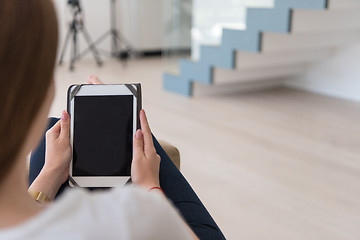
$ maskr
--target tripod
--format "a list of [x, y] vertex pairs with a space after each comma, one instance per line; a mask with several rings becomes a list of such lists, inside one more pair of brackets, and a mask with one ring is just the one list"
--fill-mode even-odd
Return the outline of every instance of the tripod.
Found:
[[83, 34], [84, 38], [88, 45], [88, 48], [92, 53], [96, 61], [98, 66], [102, 66], [102, 61], [96, 48], [84, 26], [82, 19], [82, 14], [81, 16], [82, 11], [80, 5], [78, 1], [73, 1], [73, 4], [70, 0], [69, 3], [73, 10], [73, 17], [66, 35], [65, 42], [60, 56], [59, 65], [62, 65], [64, 55], [66, 51], [67, 46], [70, 40], [72, 39], [71, 57], [70, 68], [71, 71], [74, 70], [75, 61], [80, 59], [84, 54], [85, 56], [86, 50], [82, 53], [78, 53], [79, 49], [77, 40], [79, 31]]
[[[113, 57], [118, 57], [120, 60], [125, 61], [129, 58], [130, 54], [134, 54], [135, 53], [131, 44], [121, 33], [121, 32], [117, 30], [116, 23], [116, 0], [111, 0], [110, 9], [110, 29], [97, 39], [94, 43], [94, 45], [97, 45], [104, 41], [107, 37], [110, 37], [111, 43], [111, 52], [106, 51], [100, 49], [100, 51]], [[86, 53], [90, 48], [83, 52]]]

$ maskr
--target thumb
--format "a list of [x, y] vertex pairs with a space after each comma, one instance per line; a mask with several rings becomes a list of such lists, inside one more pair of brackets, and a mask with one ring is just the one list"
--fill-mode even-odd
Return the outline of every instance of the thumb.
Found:
[[141, 129], [138, 129], [136, 132], [134, 139], [134, 157], [144, 155], [144, 141], [143, 134]]
[[51, 139], [55, 139], [59, 137], [61, 129], [60, 125], [60, 121], [58, 121], [58, 122], [46, 132], [46, 138], [49, 139], [47, 138]]
[[61, 121], [61, 130], [60, 134], [62, 138], [63, 137], [69, 138], [70, 134], [70, 118], [68, 112], [64, 110], [62, 113], [61, 119], [60, 123]]

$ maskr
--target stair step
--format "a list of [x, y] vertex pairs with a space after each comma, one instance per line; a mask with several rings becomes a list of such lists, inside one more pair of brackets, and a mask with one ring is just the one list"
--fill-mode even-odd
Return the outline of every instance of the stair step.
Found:
[[273, 79], [277, 78], [277, 79], [295, 75], [300, 74], [307, 70], [310, 64], [299, 64], [297, 65], [291, 65], [274, 67], [262, 68], [261, 70], [257, 68], [244, 70], [232, 70], [220, 68], [214, 68], [213, 72], [214, 76], [213, 80], [213, 84], [216, 85], [228, 84], [238, 82], [246, 82], [257, 81], [267, 79]]
[[261, 40], [261, 32], [289, 33], [291, 27], [290, 23], [291, 17], [291, 9], [297, 8], [304, 9], [321, 9], [325, 11], [327, 0], [275, 0], [275, 8], [251, 8], [247, 9], [247, 26], [246, 30], [242, 31], [231, 29], [223, 29], [222, 42], [222, 48], [224, 49], [228, 48], [254, 52], [258, 52], [260, 48], [259, 44]]
[[200, 51], [200, 60], [202, 64], [215, 65], [220, 67], [229, 68], [234, 68], [234, 51], [230, 48], [225, 48], [222, 46], [201, 46]]
[[275, 0], [275, 8], [290, 8], [317, 9], [325, 9], [327, 6], [327, 1], [330, 1], [328, 0]]
[[262, 52], [284, 51], [287, 50], [297, 50], [314, 49], [330, 47], [343, 46], [359, 42], [360, 38], [360, 30], [347, 30], [345, 31], [334, 31], [324, 32], [302, 33], [281, 34], [277, 33], [263, 33], [262, 46]]
[[166, 73], [164, 74], [163, 75], [163, 80], [164, 78], [163, 85], [164, 89], [166, 89], [170, 91], [176, 92], [185, 96], [191, 96], [192, 94], [192, 82], [188, 79], [182, 78], [181, 75], [174, 75]]
[[275, 8], [251, 8], [247, 9], [247, 29], [252, 29], [262, 31], [266, 31], [282, 33], [286, 33], [290, 31], [291, 9], [313, 9], [324, 10], [326, 7], [326, 0], [275, 0]]
[[255, 53], [239, 51], [236, 52], [236, 59], [235, 57], [236, 64], [235, 66], [236, 70], [256, 69], [260, 70], [261, 68], [275, 66], [280, 66], [292, 64], [310, 63], [316, 61], [322, 60], [328, 58], [334, 54], [334, 48], [322, 48], [320, 49], [301, 50], [289, 51], [273, 52]]
[[251, 8], [247, 10], [247, 29], [259, 30], [260, 31], [265, 31], [281, 33], [285, 33], [289, 32], [290, 28], [290, 21], [291, 11], [286, 9], [280, 8], [268, 9], [270, 8], [259, 9]]
[[179, 63], [180, 65], [180, 74], [182, 78], [187, 79], [195, 80], [206, 84], [211, 84], [211, 81], [213, 77], [212, 74], [212, 70], [210, 66], [201, 62], [197, 61], [185, 60], [181, 59]]
[[292, 22], [291, 27], [291, 32], [294, 33], [309, 32], [322, 31], [341, 30], [345, 30], [360, 29], [360, 9], [352, 9], [348, 9], [322, 10], [301, 10], [297, 9], [293, 10]]
[[347, 9], [360, 8], [360, 1], [358, 0], [329, 0], [329, 6], [328, 4], [329, 9]]

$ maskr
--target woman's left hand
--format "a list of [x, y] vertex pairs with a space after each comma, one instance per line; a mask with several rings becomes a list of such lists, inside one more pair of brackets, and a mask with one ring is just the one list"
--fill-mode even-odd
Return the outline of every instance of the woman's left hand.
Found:
[[61, 119], [50, 129], [46, 132], [46, 144], [45, 163], [41, 171], [30, 187], [29, 190], [42, 192], [46, 194], [50, 199], [54, 199], [61, 185], [68, 179], [69, 173], [69, 166], [72, 154], [70, 142], [70, 119], [69, 114], [65, 111], [63, 111]]
[[56, 179], [62, 184], [68, 179], [69, 173], [69, 166], [72, 154], [70, 142], [70, 121], [69, 114], [65, 111], [63, 111], [61, 118], [52, 128], [47, 131], [46, 136], [46, 146], [45, 163], [43, 169], [43, 171], [51, 172]]

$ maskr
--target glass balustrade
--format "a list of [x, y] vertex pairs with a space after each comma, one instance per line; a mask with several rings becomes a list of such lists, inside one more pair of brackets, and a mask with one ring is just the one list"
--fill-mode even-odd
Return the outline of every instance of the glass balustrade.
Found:
[[212, 45], [216, 46], [221, 44], [222, 28], [241, 29], [246, 29], [246, 8], [250, 7], [255, 8], [270, 8], [274, 6], [274, 0], [215, 0], [211, 1], [207, 0], [168, 0], [163, 2], [164, 16], [164, 42], [165, 50], [163, 55], [165, 71], [171, 73], [179, 73], [179, 67], [178, 60], [182, 58], [197, 60], [200, 56], [200, 45]]

